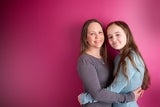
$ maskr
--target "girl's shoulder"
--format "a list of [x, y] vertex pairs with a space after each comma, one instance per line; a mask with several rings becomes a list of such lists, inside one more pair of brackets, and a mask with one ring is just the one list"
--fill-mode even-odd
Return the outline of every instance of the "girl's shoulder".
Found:
[[142, 59], [139, 54], [132, 50], [131, 49], [130, 56], [134, 59]]
[[144, 63], [140, 55], [134, 51], [130, 51], [132, 52], [130, 53], [133, 61], [138, 64], [140, 64], [144, 65]]

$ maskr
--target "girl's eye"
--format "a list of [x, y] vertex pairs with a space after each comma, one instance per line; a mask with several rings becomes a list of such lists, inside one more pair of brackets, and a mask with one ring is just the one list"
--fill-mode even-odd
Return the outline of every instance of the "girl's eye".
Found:
[[120, 34], [116, 34], [116, 36], [120, 36]]
[[108, 36], [108, 40], [109, 39], [113, 38], [113, 36]]

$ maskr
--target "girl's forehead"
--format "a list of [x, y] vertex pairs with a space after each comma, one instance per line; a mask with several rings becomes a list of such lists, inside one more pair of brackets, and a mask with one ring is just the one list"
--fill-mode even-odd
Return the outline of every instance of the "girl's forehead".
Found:
[[122, 32], [124, 30], [119, 26], [114, 24], [112, 25], [107, 28], [107, 32]]

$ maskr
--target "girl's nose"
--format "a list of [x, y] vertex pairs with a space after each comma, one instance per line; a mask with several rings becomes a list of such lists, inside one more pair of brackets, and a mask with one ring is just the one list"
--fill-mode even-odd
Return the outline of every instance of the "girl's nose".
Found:
[[113, 35], [112, 40], [113, 41], [117, 40], [116, 39]]

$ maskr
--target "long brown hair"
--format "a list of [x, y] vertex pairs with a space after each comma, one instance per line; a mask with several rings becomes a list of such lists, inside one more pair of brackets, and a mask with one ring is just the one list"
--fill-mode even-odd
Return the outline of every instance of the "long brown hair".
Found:
[[128, 79], [128, 76], [126, 72], [127, 72], [126, 69], [127, 69], [126, 67], [126, 63], [125, 58], [128, 57], [131, 62], [133, 66], [137, 68], [135, 63], [134, 62], [132, 57], [131, 56], [131, 50], [132, 50], [138, 55], [141, 57], [144, 63], [145, 69], [143, 81], [142, 85], [142, 89], [146, 90], [146, 88], [147, 90], [150, 84], [150, 78], [149, 74], [148, 69], [140, 52], [135, 42], [131, 31], [129, 27], [125, 22], [121, 21], [116, 21], [109, 23], [106, 28], [107, 31], [108, 27], [114, 24], [122, 28], [124, 31], [127, 37], [127, 42], [124, 48], [123, 47], [123, 52], [121, 53], [121, 57], [120, 61], [118, 65], [117, 72], [116, 70], [115, 76], [115, 78], [118, 73], [118, 68], [119, 70], [121, 65], [122, 67], [122, 71], [125, 77]]
[[[88, 27], [91, 23], [95, 22], [99, 24], [100, 24], [101, 28], [102, 26], [103, 33], [104, 31], [102, 24], [96, 19], [90, 19], [86, 21], [83, 25], [81, 32], [81, 49], [80, 54], [82, 54], [87, 50], [89, 45], [87, 41], [87, 37]], [[100, 50], [100, 54], [105, 62], [107, 63], [107, 53], [106, 50], [107, 52], [106, 47], [106, 43], [105, 34], [104, 36], [104, 42]]]

